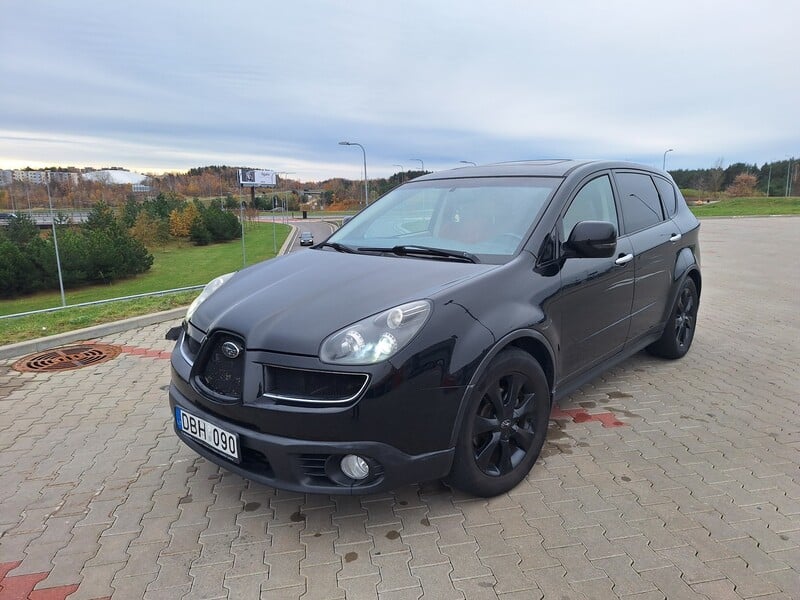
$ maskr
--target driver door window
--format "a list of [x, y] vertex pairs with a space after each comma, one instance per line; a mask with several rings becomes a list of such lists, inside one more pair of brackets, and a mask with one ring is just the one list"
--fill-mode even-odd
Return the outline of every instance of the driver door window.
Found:
[[606, 174], [587, 183], [576, 195], [562, 219], [562, 240], [566, 241], [576, 223], [583, 221], [603, 221], [612, 223], [619, 233], [618, 222], [613, 193], [609, 177]]

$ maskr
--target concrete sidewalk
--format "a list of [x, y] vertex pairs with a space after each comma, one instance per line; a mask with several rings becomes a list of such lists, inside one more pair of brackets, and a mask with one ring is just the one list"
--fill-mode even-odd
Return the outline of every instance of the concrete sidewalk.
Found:
[[702, 227], [704, 282], [697, 336], [689, 356], [674, 363], [640, 354], [578, 391], [554, 411], [544, 453], [526, 480], [510, 493], [490, 500], [468, 497], [433, 482], [366, 497], [313, 496], [279, 491], [243, 480], [195, 455], [174, 437], [167, 400], [170, 343], [163, 332], [181, 319], [89, 336], [122, 347], [120, 356], [97, 366], [57, 373], [21, 373], [11, 369], [12, 358], [0, 359], [0, 598], [81, 599], [232, 598], [413, 599], [622, 598], [790, 599], [800, 597], [800, 374], [800, 318], [797, 314], [796, 218], [706, 220]]

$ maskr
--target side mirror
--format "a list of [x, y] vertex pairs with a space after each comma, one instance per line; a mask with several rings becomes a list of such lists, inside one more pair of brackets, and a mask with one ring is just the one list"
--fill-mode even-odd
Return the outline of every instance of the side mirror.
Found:
[[564, 245], [567, 250], [567, 258], [573, 257], [594, 258], [604, 258], [613, 256], [616, 249], [617, 233], [615, 226], [611, 222], [595, 221], [581, 221], [575, 225], [567, 241]]

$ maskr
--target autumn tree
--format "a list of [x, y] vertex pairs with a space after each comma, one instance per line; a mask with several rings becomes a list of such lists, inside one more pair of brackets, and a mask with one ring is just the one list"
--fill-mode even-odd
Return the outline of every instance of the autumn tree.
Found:
[[748, 173], [741, 173], [735, 177], [734, 181], [726, 190], [731, 196], [738, 197], [753, 196], [755, 192], [757, 184], [757, 179], [756, 175]]
[[141, 211], [136, 217], [133, 225], [129, 230], [132, 237], [140, 242], [146, 247], [150, 248], [165, 244], [168, 240], [170, 233], [168, 224], [163, 220], [155, 218], [145, 211]]
[[171, 236], [178, 237], [189, 237], [192, 229], [192, 225], [200, 218], [200, 212], [195, 204], [191, 203], [179, 210], [173, 209], [169, 217], [169, 230]]

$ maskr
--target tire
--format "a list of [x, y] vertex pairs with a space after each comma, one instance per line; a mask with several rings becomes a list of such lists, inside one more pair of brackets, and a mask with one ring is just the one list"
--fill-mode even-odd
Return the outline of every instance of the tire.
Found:
[[494, 358], [480, 379], [468, 401], [451, 471], [447, 481], [456, 488], [476, 496], [489, 497], [499, 495], [515, 487], [529, 472], [539, 455], [547, 433], [550, 410], [550, 396], [548, 382], [540, 365], [533, 357], [519, 349], [513, 348], [502, 351]]
[[647, 348], [650, 353], [657, 356], [670, 359], [682, 358], [688, 351], [692, 343], [695, 330], [699, 299], [696, 286], [693, 280], [687, 276], [679, 291], [664, 330], [660, 339]]

